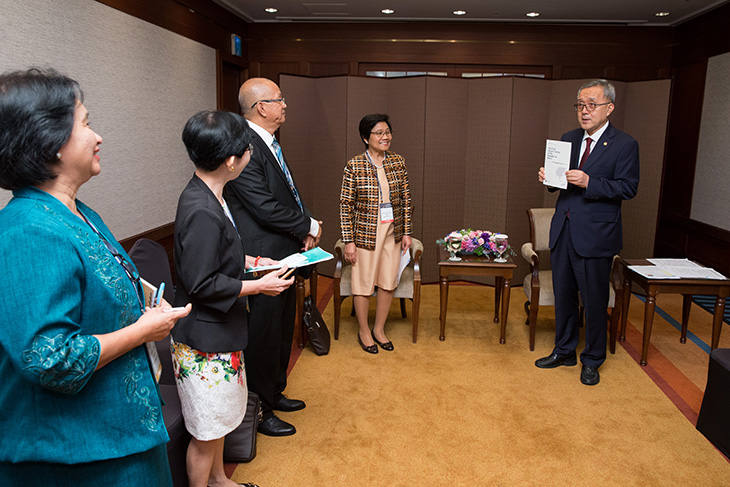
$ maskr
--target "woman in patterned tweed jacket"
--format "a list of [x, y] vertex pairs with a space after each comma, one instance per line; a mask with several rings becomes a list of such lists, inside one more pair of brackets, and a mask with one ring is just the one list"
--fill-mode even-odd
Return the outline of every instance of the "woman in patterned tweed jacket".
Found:
[[[342, 237], [345, 244], [345, 259], [352, 263], [352, 290], [359, 329], [358, 341], [365, 352], [376, 354], [378, 350], [376, 343], [385, 350], [392, 351], [394, 347], [385, 335], [384, 327], [398, 280], [398, 268], [401, 254], [407, 252], [411, 245], [412, 224], [411, 219], [412, 212], [410, 190], [404, 157], [388, 150], [392, 140], [392, 131], [388, 116], [384, 114], [373, 114], [365, 116], [359, 123], [359, 132], [366, 148], [365, 152], [349, 160], [344, 170], [340, 201], [340, 218]], [[368, 322], [369, 297], [377, 286], [378, 290], [375, 323], [371, 332]]]

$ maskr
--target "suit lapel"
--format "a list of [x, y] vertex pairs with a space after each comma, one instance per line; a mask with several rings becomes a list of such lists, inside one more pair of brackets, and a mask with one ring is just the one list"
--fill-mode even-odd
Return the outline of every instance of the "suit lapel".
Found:
[[613, 126], [609, 124], [600, 139], [594, 144], [594, 148], [592, 149], [588, 158], [583, 168], [584, 171], [588, 170], [591, 166], [595, 164], [606, 151], [611, 144], [613, 136], [615, 135]]
[[[264, 153], [265, 161], [269, 164], [271, 164], [274, 168], [284, 186], [288, 191], [292, 198], [296, 203], [296, 198], [278, 161], [273, 154], [271, 150], [261, 138], [254, 131], [252, 139], [256, 146], [256, 150], [260, 150], [263, 155]], [[291, 168], [289, 168], [290, 172], [291, 174]]]

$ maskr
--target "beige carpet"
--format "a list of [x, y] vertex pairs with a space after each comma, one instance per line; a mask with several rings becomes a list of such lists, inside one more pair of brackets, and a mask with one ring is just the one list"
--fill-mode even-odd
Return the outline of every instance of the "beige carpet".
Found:
[[[536, 352], [529, 352], [521, 288], [513, 288], [506, 345], [499, 345], [499, 325], [493, 323], [493, 288], [452, 285], [445, 342], [438, 341], [438, 285], [424, 286], [418, 344], [410, 342], [411, 318], [401, 319], [398, 305], [394, 302], [386, 331], [397, 349], [369, 356], [357, 346], [355, 319], [344, 313], [341, 332], [329, 355], [318, 357], [308, 348], [304, 350], [289, 378], [288, 395], [306, 400], [306, 410], [280, 415], [297, 426], [298, 434], [283, 439], [258, 435], [258, 455], [252, 463], [239, 465], [232, 479], [255, 482], [264, 487], [325, 486], [526, 486], [534, 485], [661, 486], [730, 486], [730, 464], [698, 431], [620, 346], [601, 368], [601, 384], [592, 388], [579, 383], [580, 366], [545, 370], [534, 368], [534, 360], [552, 351], [551, 307], [543, 311], [538, 324]], [[332, 302], [323, 315], [332, 332], [334, 325]]]

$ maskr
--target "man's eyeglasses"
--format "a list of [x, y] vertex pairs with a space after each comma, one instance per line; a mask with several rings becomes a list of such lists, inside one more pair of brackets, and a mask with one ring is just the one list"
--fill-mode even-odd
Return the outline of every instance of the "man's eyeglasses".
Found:
[[256, 107], [255, 106], [259, 103], [269, 103], [278, 102], [284, 104], [286, 103], [285, 98], [281, 97], [283, 98], [271, 99], [267, 99], [259, 100], [253, 104], [252, 104], [250, 108]]
[[389, 130], [385, 131], [383, 131], [371, 132], [371, 134], [377, 136], [375, 137], [380, 138], [392, 136], [392, 132]]
[[601, 103], [595, 103], [592, 102], [588, 103], [580, 103], [573, 105], [576, 111], [578, 112], [582, 112], [584, 108], [588, 110], [588, 112], [592, 112], [599, 106], [601, 106], [611, 104], [611, 102]]

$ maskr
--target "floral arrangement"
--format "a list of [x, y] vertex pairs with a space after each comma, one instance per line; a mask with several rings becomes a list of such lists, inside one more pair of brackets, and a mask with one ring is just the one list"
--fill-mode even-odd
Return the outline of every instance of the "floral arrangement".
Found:
[[509, 254], [516, 255], [509, 245], [507, 235], [481, 230], [474, 230], [468, 229], [454, 230], [443, 238], [437, 240], [436, 243], [445, 247], [447, 251], [455, 252], [472, 253], [481, 256], [493, 256], [498, 257]]

